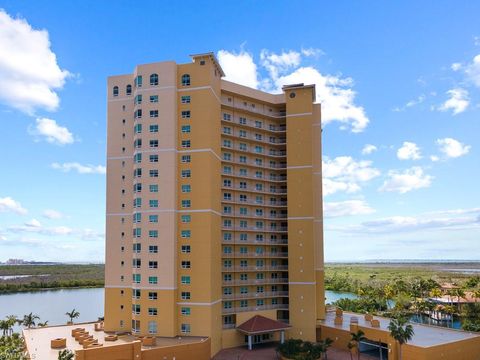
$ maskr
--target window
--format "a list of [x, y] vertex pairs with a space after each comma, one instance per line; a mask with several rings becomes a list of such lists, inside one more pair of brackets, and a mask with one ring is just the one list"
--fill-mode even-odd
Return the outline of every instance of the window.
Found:
[[133, 273], [132, 278], [133, 283], [139, 284], [141, 281], [141, 275], [139, 274], [134, 274]]
[[138, 149], [142, 147], [142, 139], [136, 139], [134, 142], [134, 146], [137, 150]]
[[142, 104], [142, 95], [136, 95], [134, 99], [135, 105], [138, 105]]
[[150, 113], [150, 118], [157, 118], [158, 116], [158, 110], [150, 110], [149, 115]]
[[191, 117], [191, 113], [188, 109], [187, 111], [182, 111], [181, 113], [181, 117], [185, 119], [189, 119]]
[[143, 80], [141, 75], [138, 75], [135, 79], [135, 86], [138, 87], [142, 87], [142, 84]]
[[138, 320], [132, 320], [132, 332], [134, 333], [138, 333], [140, 330], [140, 321]]
[[191, 328], [190, 324], [186, 324], [182, 323], [181, 326], [181, 331], [182, 333], [187, 334], [191, 332]]
[[191, 221], [191, 215], [182, 215], [181, 218], [181, 222], [184, 223], [190, 223]]
[[232, 129], [229, 127], [223, 127], [223, 133], [228, 134], [232, 134]]
[[134, 162], [137, 163], [141, 163], [142, 159], [142, 153], [138, 153], [134, 155]]
[[227, 161], [231, 161], [232, 157], [232, 154], [230, 153], [223, 153], [223, 160]]
[[150, 125], [149, 127], [149, 131], [152, 133], [157, 133], [159, 128], [158, 125]]
[[181, 284], [187, 284], [187, 285], [191, 283], [191, 279], [190, 276], [181, 276]]
[[158, 103], [158, 95], [151, 95], [149, 98], [150, 103]]
[[226, 241], [231, 241], [232, 237], [232, 234], [230, 233], [224, 233], [223, 236], [223, 240]]
[[190, 96], [181, 96], [181, 103], [186, 104], [187, 104], [191, 102]]
[[149, 173], [150, 177], [158, 177], [158, 170], [150, 170]]
[[149, 200], [149, 207], [152, 208], [158, 208], [158, 200]]
[[182, 163], [190, 163], [191, 161], [191, 155], [182, 155], [181, 160]]
[[133, 249], [133, 253], [140, 253], [141, 251], [141, 244], [139, 243], [134, 243], [132, 249]]
[[190, 140], [182, 140], [181, 144], [182, 148], [189, 148], [191, 147], [191, 143]]
[[232, 168], [229, 166], [224, 166], [223, 169], [223, 173], [227, 174], [231, 174], [232, 172]]
[[190, 133], [191, 129], [190, 125], [182, 125], [181, 130], [182, 133]]
[[231, 187], [232, 185], [232, 181], [229, 179], [224, 179], [223, 184], [224, 187]]
[[181, 80], [182, 86], [190, 86], [191, 82], [191, 79], [189, 74], [183, 74]]
[[231, 121], [231, 114], [225, 113], [223, 113], [223, 120], [227, 121]]
[[158, 223], [158, 215], [149, 215], [149, 222], [152, 223]]
[[185, 316], [189, 316], [191, 313], [191, 309], [188, 307], [182, 307], [181, 310], [181, 315]]
[[135, 119], [140, 118], [142, 118], [142, 109], [137, 109], [134, 113], [134, 117]]
[[131, 95], [132, 91], [132, 87], [129, 83], [126, 87], [126, 95]]
[[247, 136], [247, 132], [244, 130], [240, 130], [239, 135], [241, 137], [246, 138]]
[[113, 96], [115, 97], [119, 95], [119, 90], [118, 86], [114, 86], [113, 89]]
[[150, 245], [149, 248], [149, 253], [158, 253], [158, 246], [156, 245]]
[[181, 237], [184, 238], [190, 238], [191, 236], [191, 231], [189, 230], [182, 230], [181, 233]]
[[239, 157], [239, 162], [242, 163], [247, 163], [247, 157], [242, 155]]
[[155, 321], [149, 321], [148, 324], [148, 328], [149, 334], [156, 334], [157, 332], [157, 322]]
[[184, 178], [190, 178], [191, 176], [191, 171], [189, 170], [182, 170], [181, 173], [181, 177]]
[[226, 295], [232, 295], [233, 292], [231, 287], [225, 287], [223, 291], [223, 294]]
[[141, 311], [141, 308], [139, 304], [132, 304], [132, 313], [137, 314], [135, 315], [139, 315]]
[[155, 185], [149, 185], [149, 191], [152, 193], [157, 193], [158, 191], [158, 185], [154, 184]]
[[157, 276], [149, 276], [148, 281], [149, 284], [156, 284], [158, 283], [158, 279]]
[[191, 264], [190, 261], [182, 261], [181, 264], [182, 269], [189, 269], [191, 268]]
[[181, 188], [182, 193], [187, 193], [191, 192], [191, 185], [182, 185]]
[[142, 124], [135, 124], [134, 128], [134, 132], [137, 134], [143, 133], [142, 132]]
[[141, 259], [132, 259], [132, 267], [137, 269], [141, 268]]
[[135, 183], [134, 185], [134, 189], [133, 189], [135, 193], [140, 193], [142, 189], [142, 184], [140, 183]]
[[243, 151], [247, 151], [247, 144], [243, 143], [240, 143], [239, 145], [239, 149]]
[[246, 124], [247, 121], [245, 117], [240, 117], [239, 119], [239, 123], [243, 125], [247, 125]]
[[158, 74], [154, 74], [156, 73], [150, 75], [150, 85], [153, 86], [157, 86], [158, 84]]
[[140, 223], [141, 221], [141, 213], [134, 213], [133, 216], [133, 223]]
[[223, 146], [229, 148], [233, 147], [232, 146], [232, 142], [230, 140], [224, 139], [223, 142]]
[[149, 230], [149, 238], [158, 238], [158, 231], [156, 230]]
[[255, 127], [258, 128], [262, 128], [263, 125], [261, 121], [255, 121]]
[[150, 155], [149, 157], [149, 161], [152, 162], [156, 162], [154, 163], [158, 162], [158, 155]]
[[232, 307], [232, 302], [230, 301], [225, 301], [223, 304], [223, 308], [226, 309], [231, 309]]
[[141, 236], [141, 228], [134, 228], [133, 231], [133, 237], [136, 238], [140, 238]]
[[190, 292], [181, 292], [181, 299], [184, 300], [188, 300], [192, 297], [191, 296]]
[[182, 245], [181, 250], [182, 253], [190, 253], [191, 251], [191, 246], [189, 245]]
[[148, 299], [151, 300], [157, 300], [158, 296], [157, 297], [157, 292], [149, 292], [148, 295]]
[[150, 148], [157, 148], [158, 146], [158, 140], [150, 140], [149, 142]]
[[248, 307], [248, 300], [241, 300], [240, 303], [240, 307], [245, 308], [243, 307]]

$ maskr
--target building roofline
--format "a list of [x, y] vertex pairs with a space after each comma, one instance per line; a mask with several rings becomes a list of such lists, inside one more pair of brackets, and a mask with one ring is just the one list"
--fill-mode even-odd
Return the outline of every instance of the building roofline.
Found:
[[308, 85], [304, 85], [304, 83], [298, 83], [296, 84], [284, 85], [282, 88], [283, 91], [289, 90], [300, 89], [304, 89], [311, 88], [313, 89], [312, 94], [312, 98], [315, 103], [316, 97], [316, 86], [313, 84]]
[[214, 53], [215, 52], [206, 52], [208, 53], [193, 54], [189, 55], [193, 60], [197, 58], [205, 57], [209, 57], [213, 62], [219, 71], [222, 77], [226, 76], [216, 57]]

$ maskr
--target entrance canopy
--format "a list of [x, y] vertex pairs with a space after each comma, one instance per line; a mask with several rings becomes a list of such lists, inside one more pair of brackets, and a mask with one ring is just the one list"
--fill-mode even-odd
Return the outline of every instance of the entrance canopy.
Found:
[[237, 330], [247, 335], [248, 337], [248, 347], [250, 351], [252, 348], [252, 335], [257, 335], [275, 332], [280, 331], [280, 342], [283, 343], [285, 338], [284, 334], [285, 330], [289, 329], [291, 326], [285, 323], [275, 320], [260, 315], [256, 315], [237, 327]]

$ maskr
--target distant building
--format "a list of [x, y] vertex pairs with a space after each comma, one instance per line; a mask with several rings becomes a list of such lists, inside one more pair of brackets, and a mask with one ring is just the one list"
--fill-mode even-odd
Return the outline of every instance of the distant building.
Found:
[[8, 259], [5, 264], [8, 265], [18, 265], [27, 264], [29, 263], [22, 259]]

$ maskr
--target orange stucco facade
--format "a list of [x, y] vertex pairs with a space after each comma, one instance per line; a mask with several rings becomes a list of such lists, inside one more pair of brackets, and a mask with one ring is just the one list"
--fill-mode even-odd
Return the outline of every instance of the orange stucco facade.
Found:
[[296, 85], [284, 88], [283, 94], [274, 95], [222, 80], [223, 72], [213, 54], [192, 55], [192, 63], [179, 64], [169, 61], [137, 66], [132, 74], [109, 77], [107, 83], [108, 103], [105, 331], [130, 332], [136, 335], [179, 336], [209, 336], [212, 356], [223, 348], [245, 344], [245, 337], [235, 330], [236, 326], [258, 314], [290, 323], [289, 336], [312, 340], [316, 338], [316, 321], [324, 316], [320, 105], [314, 103], [315, 91], [313, 86]]

